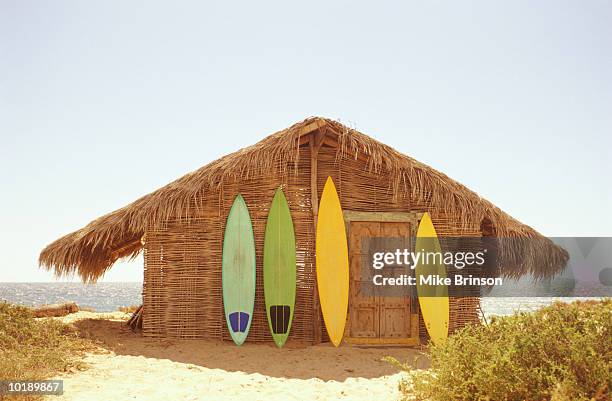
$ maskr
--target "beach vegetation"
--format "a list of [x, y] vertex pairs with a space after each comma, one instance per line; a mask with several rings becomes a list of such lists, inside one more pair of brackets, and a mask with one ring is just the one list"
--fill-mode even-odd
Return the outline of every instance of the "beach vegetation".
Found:
[[428, 349], [431, 361], [431, 369], [414, 371], [411, 364], [404, 364], [400, 367], [409, 372], [399, 385], [405, 400], [432, 401], [494, 400], [503, 401], [544, 400], [556, 401], [611, 400], [612, 332], [612, 299], [601, 301], [580, 301], [569, 304], [559, 302], [531, 313], [519, 313], [511, 316], [495, 318], [487, 325], [470, 325], [450, 336], [444, 345], [430, 345]]
[[[84, 368], [81, 357], [85, 351], [93, 349], [94, 345], [91, 341], [79, 337], [77, 330], [73, 327], [53, 318], [34, 318], [32, 311], [28, 308], [7, 303], [0, 303], [0, 380], [42, 380], [47, 379], [58, 373]], [[25, 397], [28, 399], [37, 397]]]

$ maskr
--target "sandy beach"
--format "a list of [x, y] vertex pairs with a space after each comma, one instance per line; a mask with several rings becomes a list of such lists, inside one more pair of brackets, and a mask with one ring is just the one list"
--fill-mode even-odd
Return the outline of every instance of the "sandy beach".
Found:
[[[380, 358], [392, 356], [402, 361], [412, 361], [420, 354], [418, 350], [400, 347], [368, 348], [342, 345], [339, 349], [327, 344], [314, 346], [291, 343], [279, 350], [272, 344], [248, 344], [238, 347], [229, 342], [203, 340], [159, 341], [144, 338], [131, 332], [124, 324], [129, 315], [120, 312], [108, 313], [79, 312], [61, 318], [64, 322], [73, 324], [82, 334], [99, 342], [99, 351], [85, 355], [85, 370], [71, 372], [55, 377], [64, 380], [64, 395], [53, 400], [245, 400], [325, 400], [340, 399], [345, 400], [398, 399], [397, 383], [401, 376], [394, 367]], [[428, 363], [423, 355], [418, 362], [420, 369]]]

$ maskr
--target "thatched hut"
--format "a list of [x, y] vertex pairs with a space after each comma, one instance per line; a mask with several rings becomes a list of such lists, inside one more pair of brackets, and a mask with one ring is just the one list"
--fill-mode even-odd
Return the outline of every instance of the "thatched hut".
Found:
[[[255, 310], [248, 341], [271, 341], [264, 308], [262, 280], [262, 247], [267, 214], [274, 191], [282, 185], [294, 220], [297, 254], [297, 286], [295, 312], [290, 339], [317, 343], [326, 339], [316, 289], [315, 258], [315, 225], [319, 198], [327, 177], [331, 176], [336, 184], [349, 231], [349, 253], [358, 252], [350, 247], [354, 237], [373, 230], [381, 234], [409, 235], [414, 233], [419, 214], [428, 211], [440, 236], [496, 236], [523, 238], [543, 238], [535, 250], [499, 249], [499, 274], [513, 278], [529, 273], [537, 277], [548, 277], [561, 270], [567, 261], [566, 252], [451, 178], [357, 131], [332, 120], [316, 117], [307, 119], [262, 140], [256, 144], [223, 157], [51, 243], [40, 254], [40, 264], [60, 275], [77, 273], [84, 281], [95, 282], [119, 259], [144, 253], [143, 336], [163, 338], [206, 338], [229, 339], [223, 312], [221, 278], [222, 239], [227, 215], [236, 194], [241, 193], [246, 201], [253, 221], [257, 251], [257, 280]], [[419, 303], [409, 299], [378, 299], [375, 303], [363, 301], [352, 288], [345, 339], [355, 342], [380, 343], [416, 343], [426, 330], [419, 330]], [[478, 319], [479, 298], [466, 297], [451, 299], [451, 331]], [[390, 315], [394, 320], [393, 328], [384, 324]]]

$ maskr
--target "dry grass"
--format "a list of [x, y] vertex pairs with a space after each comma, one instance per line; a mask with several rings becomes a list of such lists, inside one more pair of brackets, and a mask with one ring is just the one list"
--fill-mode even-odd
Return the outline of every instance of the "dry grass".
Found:
[[118, 309], [118, 311], [125, 313], [133, 313], [137, 311], [140, 306], [138, 305], [132, 305], [130, 306], [120, 306]]
[[[91, 350], [95, 347], [92, 342], [79, 337], [76, 329], [51, 318], [35, 319], [31, 311], [27, 308], [0, 302], [0, 380], [42, 380], [50, 377], [57, 373], [82, 368], [81, 357], [85, 351]], [[27, 396], [20, 398], [11, 396], [11, 400], [28, 399], [38, 399], [41, 397]]]

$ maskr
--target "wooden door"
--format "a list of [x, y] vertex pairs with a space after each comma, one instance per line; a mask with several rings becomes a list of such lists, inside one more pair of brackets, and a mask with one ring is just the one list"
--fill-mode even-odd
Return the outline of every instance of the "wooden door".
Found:
[[[393, 294], [382, 294], [378, 298], [380, 321], [380, 331], [379, 338], [384, 339], [396, 339], [407, 338], [411, 336], [411, 317], [410, 288], [405, 286], [395, 288]], [[402, 238], [400, 242], [399, 249], [412, 249], [410, 238], [411, 234], [410, 230], [411, 228], [408, 223], [392, 222], [381, 223], [380, 236], [385, 237]], [[396, 269], [394, 276], [398, 276], [406, 271], [404, 266], [399, 265], [397, 266], [386, 266], [387, 271], [392, 268]]]
[[372, 281], [364, 278], [361, 270], [363, 259], [369, 256], [363, 250], [362, 238], [379, 237], [380, 225], [378, 222], [352, 222], [350, 226], [349, 255], [349, 274], [350, 278], [349, 293], [349, 312], [350, 336], [356, 338], [378, 338], [379, 334], [379, 317], [378, 302]]
[[[418, 343], [418, 317], [412, 313], [410, 299], [410, 287], [403, 287], [399, 289], [399, 294], [394, 293], [392, 297], [385, 291], [380, 291], [372, 282], [370, 274], [362, 274], [362, 268], [370, 269], [370, 264], [366, 259], [372, 256], [367, 252], [365, 239], [388, 237], [401, 238], [400, 247], [411, 249], [410, 239], [411, 235], [411, 224], [406, 222], [353, 221], [349, 222], [349, 248], [350, 272], [348, 339], [355, 342], [376, 343]], [[405, 269], [398, 265], [396, 269]], [[384, 267], [389, 269], [394, 267]]]

